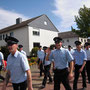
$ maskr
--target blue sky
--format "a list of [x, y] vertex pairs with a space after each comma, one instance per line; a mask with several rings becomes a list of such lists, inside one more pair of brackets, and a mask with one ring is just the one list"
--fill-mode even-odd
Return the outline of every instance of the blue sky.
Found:
[[24, 20], [26, 20], [30, 18], [31, 18], [44, 14], [46, 14], [56, 27], [60, 32], [70, 31], [71, 30], [71, 26], [76, 27], [74, 20], [74, 16], [77, 15], [78, 15], [78, 10], [84, 5], [89, 8], [90, 8], [90, 0], [0, 0], [0, 29], [15, 24], [15, 22], [16, 18], [20, 17]]

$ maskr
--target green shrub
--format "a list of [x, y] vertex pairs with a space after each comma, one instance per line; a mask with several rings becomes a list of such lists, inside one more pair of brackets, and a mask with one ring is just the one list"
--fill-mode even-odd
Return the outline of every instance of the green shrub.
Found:
[[29, 61], [29, 63], [37, 62], [37, 57], [31, 57]]
[[8, 55], [10, 54], [8, 49], [7, 46], [1, 46], [0, 48], [2, 49], [0, 50], [3, 54], [4, 56], [4, 60], [7, 60]]
[[34, 47], [31, 51], [30, 56], [33, 57], [37, 57], [37, 55], [38, 47]]

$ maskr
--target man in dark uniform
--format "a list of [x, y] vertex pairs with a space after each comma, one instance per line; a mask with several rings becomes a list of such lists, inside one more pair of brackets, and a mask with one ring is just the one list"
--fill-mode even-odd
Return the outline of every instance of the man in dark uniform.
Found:
[[47, 49], [49, 48], [45, 46], [43, 47], [44, 53], [44, 57], [43, 61], [44, 69], [44, 77], [41, 88], [45, 88], [47, 80], [48, 76], [49, 78], [49, 83], [52, 83], [52, 80], [50, 72], [51, 62], [52, 61], [46, 61]]
[[44, 57], [44, 51], [42, 50], [42, 46], [39, 46], [39, 50], [37, 52], [37, 57], [38, 63], [38, 67], [40, 70], [40, 78], [42, 76], [43, 70], [43, 62], [42, 61]]
[[89, 85], [90, 83], [90, 48], [89, 47], [90, 43], [86, 42], [85, 45], [85, 51], [87, 55], [86, 68], [88, 80]]
[[27, 56], [25, 51], [23, 49], [23, 45], [19, 44], [21, 45], [18, 45], [19, 49], [20, 52], [26, 56]]
[[81, 48], [82, 46], [81, 47], [81, 42], [79, 41], [75, 41], [76, 49], [73, 54], [73, 55], [75, 62], [75, 76], [73, 86], [73, 90], [77, 90], [77, 83], [79, 76], [80, 72], [81, 73], [83, 80], [82, 78], [83, 82], [83, 86], [82, 84], [83, 87], [83, 90], [86, 90], [86, 80], [85, 67], [86, 62], [87, 58], [86, 52]]
[[[56, 49], [52, 52], [50, 52], [49, 48], [48, 50], [48, 54], [46, 58], [47, 61], [49, 59], [51, 62], [53, 60], [55, 65], [54, 76], [54, 90], [60, 90], [60, 84], [62, 83], [64, 86], [66, 90], [71, 90], [71, 88], [69, 84], [69, 79], [72, 79], [73, 77], [73, 65], [74, 67], [73, 63], [74, 64], [72, 55], [71, 55], [69, 51], [63, 48], [62, 47], [62, 39], [60, 37], [56, 37], [52, 40], [54, 40], [56, 47]], [[70, 72], [68, 72], [68, 62], [70, 62]]]
[[11, 77], [11, 81], [13, 86], [13, 90], [26, 90], [26, 89], [28, 85], [28, 90], [33, 90], [32, 86], [32, 82], [31, 73], [27, 58], [26, 57], [26, 56], [21, 53], [17, 50], [18, 46], [17, 43], [19, 42], [16, 38], [8, 36], [8, 37], [5, 38], [5, 41], [7, 44], [10, 54], [7, 59], [7, 71], [6, 76], [2, 90], [6, 90], [6, 87], [8, 83], [10, 77]]

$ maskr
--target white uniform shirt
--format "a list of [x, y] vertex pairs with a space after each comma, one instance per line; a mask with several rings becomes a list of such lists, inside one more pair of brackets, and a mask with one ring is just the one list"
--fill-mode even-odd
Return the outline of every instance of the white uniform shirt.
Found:
[[26, 57], [26, 52], [22, 50], [20, 52], [24, 54]]
[[90, 49], [88, 50], [85, 49], [85, 51], [87, 55], [87, 60], [90, 60]]
[[4, 58], [2, 52], [0, 52], [0, 67], [2, 65], [2, 61]]
[[25, 55], [24, 55], [18, 51], [16, 51], [16, 53], [14, 55], [10, 54], [7, 59], [7, 70], [11, 71], [10, 72], [11, 78], [12, 83], [20, 83], [25, 81], [26, 79], [27, 81], [27, 76], [26, 71], [30, 69], [28, 62], [28, 61]]

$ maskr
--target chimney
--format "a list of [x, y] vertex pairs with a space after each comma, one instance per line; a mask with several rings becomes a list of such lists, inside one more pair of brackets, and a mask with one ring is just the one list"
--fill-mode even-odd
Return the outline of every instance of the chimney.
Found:
[[16, 24], [20, 24], [22, 22], [22, 18], [17, 18], [16, 20]]

